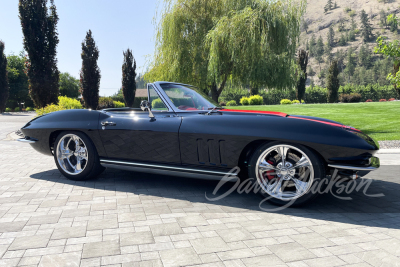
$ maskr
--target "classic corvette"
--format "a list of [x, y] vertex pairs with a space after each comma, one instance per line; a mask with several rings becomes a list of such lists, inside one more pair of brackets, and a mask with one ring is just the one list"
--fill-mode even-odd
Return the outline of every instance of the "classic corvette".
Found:
[[[156, 82], [148, 85], [148, 100], [142, 101], [141, 108], [119, 108], [99, 110], [68, 110], [55, 112], [38, 117], [26, 124], [21, 130], [25, 137], [19, 140], [28, 143], [39, 152], [54, 157], [56, 165], [61, 173], [69, 179], [82, 180], [93, 178], [100, 174], [105, 168], [117, 168], [129, 170], [212, 179], [233, 179], [254, 178], [253, 183], [259, 186], [261, 195], [268, 197], [270, 202], [279, 205], [292, 201], [296, 204], [302, 204], [313, 199], [317, 195], [311, 189], [319, 180], [339, 173], [343, 178], [354, 179], [379, 167], [379, 159], [373, 156], [379, 149], [378, 144], [371, 138], [357, 129], [330, 120], [313, 117], [292, 115], [276, 112], [233, 110], [222, 108], [201, 91], [190, 85], [166, 82]], [[241, 171], [232, 172], [235, 167]]]

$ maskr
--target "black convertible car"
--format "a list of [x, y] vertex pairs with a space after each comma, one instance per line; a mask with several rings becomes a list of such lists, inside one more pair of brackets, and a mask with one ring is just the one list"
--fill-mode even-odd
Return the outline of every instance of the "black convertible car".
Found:
[[[30, 143], [35, 150], [53, 157], [60, 172], [69, 179], [82, 180], [93, 178], [100, 174], [105, 168], [112, 168], [213, 179], [252, 178], [261, 190], [261, 194], [269, 197], [274, 204], [282, 205], [290, 201], [301, 204], [312, 199], [316, 194], [310, 191], [314, 183], [335, 173], [354, 180], [359, 172], [364, 174], [379, 167], [379, 159], [373, 156], [379, 149], [378, 144], [367, 135], [356, 129], [330, 120], [312, 117], [292, 115], [277, 112], [249, 111], [224, 109], [195, 87], [178, 83], [156, 82], [148, 85], [148, 101], [142, 101], [141, 108], [131, 108], [96, 110], [68, 110], [51, 113], [33, 119], [21, 129], [25, 137], [19, 141]], [[233, 167], [239, 167], [240, 171], [232, 172]]]

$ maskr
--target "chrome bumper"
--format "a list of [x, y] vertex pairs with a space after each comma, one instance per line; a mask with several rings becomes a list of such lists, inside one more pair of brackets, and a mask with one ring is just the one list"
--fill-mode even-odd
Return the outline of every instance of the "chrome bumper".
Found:
[[17, 139], [17, 141], [25, 143], [31, 143], [29, 144], [35, 143], [39, 140], [32, 139], [20, 138], [21, 139]]
[[366, 167], [360, 166], [339, 165], [340, 164], [329, 164], [328, 166], [333, 168], [345, 170], [362, 171], [373, 171], [377, 170], [380, 166], [380, 162], [379, 158], [375, 157], [371, 157], [370, 162], [370, 166]]

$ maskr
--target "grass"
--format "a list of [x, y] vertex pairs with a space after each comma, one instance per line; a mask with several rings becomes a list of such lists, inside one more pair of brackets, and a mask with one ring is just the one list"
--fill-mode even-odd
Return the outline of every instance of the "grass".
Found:
[[373, 138], [378, 141], [389, 140], [400, 140], [400, 101], [395, 102], [383, 102], [338, 104], [314, 104], [292, 105], [275, 105], [253, 106], [246, 106], [228, 107], [233, 109], [271, 111], [283, 112], [292, 115], [302, 115], [320, 117], [336, 121], [361, 130]]

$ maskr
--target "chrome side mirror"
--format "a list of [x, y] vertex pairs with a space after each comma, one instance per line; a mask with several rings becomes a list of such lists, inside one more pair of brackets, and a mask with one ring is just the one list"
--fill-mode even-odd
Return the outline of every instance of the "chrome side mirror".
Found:
[[147, 111], [149, 112], [149, 116], [150, 118], [154, 118], [155, 117], [152, 112], [151, 109], [151, 104], [146, 100], [142, 100], [140, 106], [140, 107], [143, 111]]

